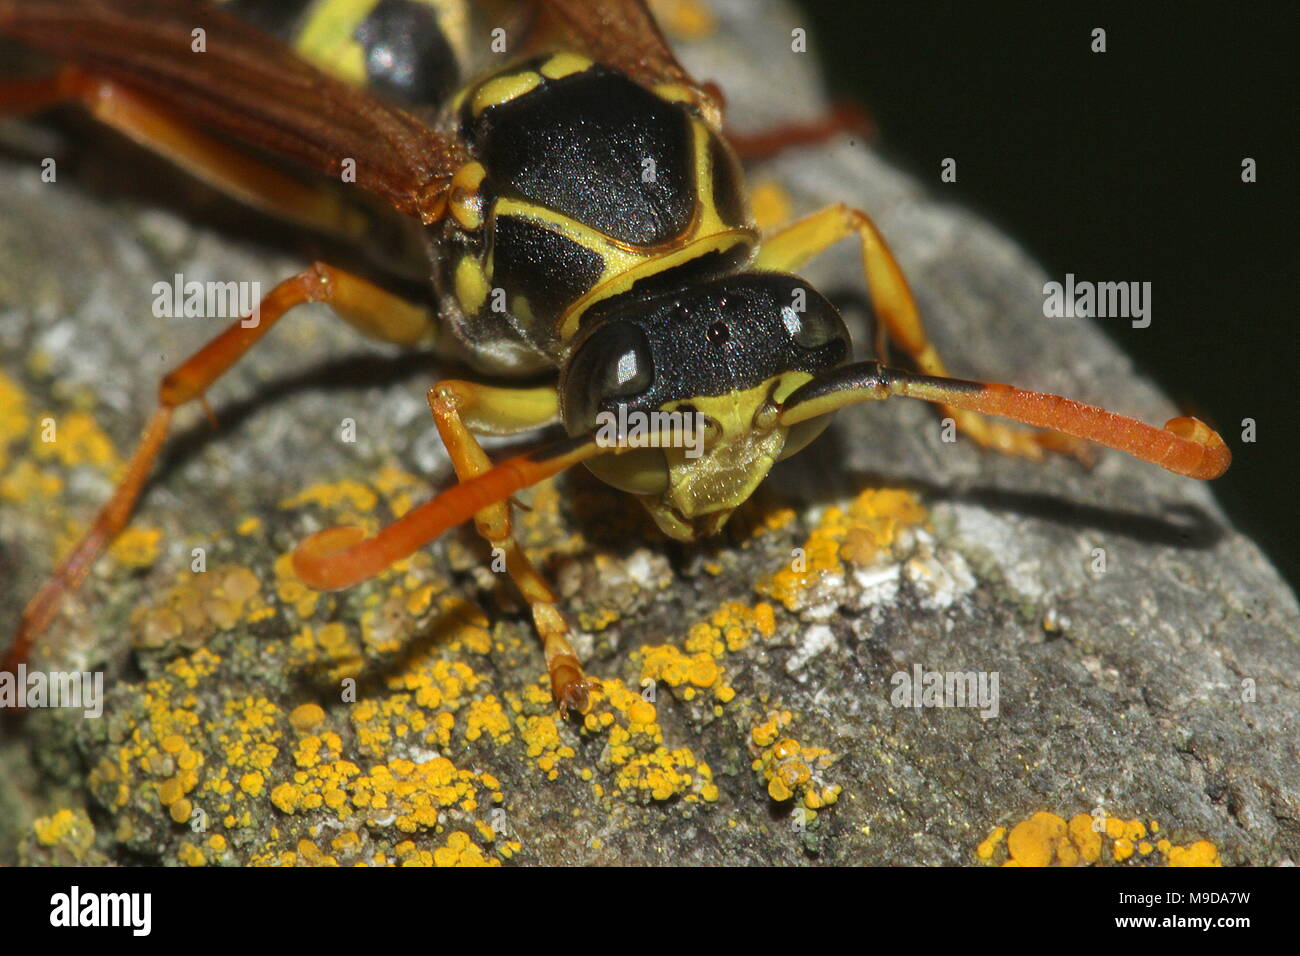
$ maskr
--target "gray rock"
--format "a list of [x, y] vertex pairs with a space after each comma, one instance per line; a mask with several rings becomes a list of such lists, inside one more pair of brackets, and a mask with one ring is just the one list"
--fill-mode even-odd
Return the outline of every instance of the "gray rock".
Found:
[[[685, 549], [658, 536], [633, 502], [576, 473], [532, 494], [520, 525], [584, 631], [578, 644], [614, 696], [610, 726], [555, 722], [544, 691], [542, 659], [519, 601], [485, 568], [491, 556], [464, 528], [396, 574], [301, 606], [274, 566], [304, 536], [355, 511], [380, 521], [406, 492], [417, 501], [449, 483], [451, 472], [423, 401], [437, 364], [364, 342], [315, 306], [289, 319], [212, 392], [220, 433], [189, 408], [133, 526], [161, 532], [145, 568], [106, 558], [47, 638], [37, 665], [106, 671], [109, 701], [99, 721], [47, 709], [8, 726], [0, 757], [0, 861], [218, 863], [375, 859], [507, 859], [528, 863], [972, 863], [985, 836], [1045, 812], [1153, 821], [1176, 847], [1208, 840], [1227, 864], [1274, 864], [1300, 854], [1299, 615], [1295, 599], [1258, 549], [1229, 526], [1209, 487], [1107, 451], [1091, 473], [1064, 459], [1033, 465], [943, 441], [934, 409], [904, 399], [842, 413], [830, 434], [775, 472], [754, 505], [716, 545]], [[208, 320], [154, 318], [152, 284], [172, 277], [259, 280], [265, 290], [314, 255], [103, 134], [90, 155], [46, 129], [6, 127], [0, 178], [0, 372], [26, 396], [0, 432], [0, 620], [14, 621], [74, 526], [88, 519], [110, 490], [110, 468], [86, 449], [47, 459], [30, 436], [47, 413], [65, 430], [85, 411], [124, 456], [152, 406], [158, 376], [217, 330]], [[1042, 317], [1042, 273], [1014, 242], [887, 165], [863, 145], [845, 141], [760, 164], [751, 180], [780, 182], [799, 214], [839, 200], [867, 208], [895, 247], [937, 343], [956, 374], [1053, 391], [1159, 423], [1177, 412], [1088, 321]], [[822, 104], [813, 58], [788, 52], [793, 15], [779, 4], [718, 0], [721, 27], [711, 39], [680, 44], [689, 67], [727, 89], [733, 122], [744, 130], [808, 117]], [[914, 669], [998, 675], [996, 717], [971, 708], [894, 707], [895, 675]], [[845, 243], [806, 271], [861, 327], [863, 290], [856, 249]], [[817, 542], [830, 542], [825, 573], [798, 586], [770, 580], [801, 547], [818, 569]], [[378, 505], [339, 498], [340, 482], [377, 483]], [[61, 159], [58, 183], [41, 183], [37, 163], [48, 150]], [[324, 481], [336, 497], [284, 507], [285, 501]], [[653, 726], [633, 693], [656, 676]], [[358, 675], [359, 703], [340, 702], [339, 677]], [[1159, 847], [1126, 862], [1166, 862], [1178, 852]], [[193, 548], [206, 549], [206, 577], [190, 573]], [[356, 443], [339, 440], [342, 419], [356, 421]], [[1107, 837], [1102, 861], [1125, 857]], [[441, 602], [472, 601], [486, 617]]]

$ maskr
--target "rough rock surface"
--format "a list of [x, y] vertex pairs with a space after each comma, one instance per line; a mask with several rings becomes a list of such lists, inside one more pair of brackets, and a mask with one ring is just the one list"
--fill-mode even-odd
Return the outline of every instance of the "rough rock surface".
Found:
[[[1230, 528], [1208, 487], [1109, 452], [1090, 473], [1063, 459], [1036, 466], [945, 441], [933, 409], [904, 399], [843, 413], [829, 435], [776, 471], [754, 504], [715, 545], [689, 549], [664, 540], [631, 502], [578, 473], [522, 496], [524, 540], [561, 589], [591, 667], [610, 691], [586, 721], [554, 718], [528, 618], [468, 528], [379, 580], [336, 595], [312, 597], [286, 573], [283, 558], [304, 535], [333, 522], [378, 523], [449, 482], [450, 469], [423, 402], [437, 364], [366, 344], [320, 309], [287, 321], [211, 393], [220, 433], [189, 408], [129, 534], [52, 629], [36, 664], [48, 669], [104, 669], [108, 698], [101, 720], [48, 709], [6, 726], [0, 754], [0, 862], [388, 862], [957, 864], [1016, 861], [1275, 864], [1300, 853], [1300, 617], [1294, 597], [1255, 546]], [[152, 284], [172, 277], [259, 280], [266, 289], [312, 255], [281, 230], [267, 232], [106, 135], [90, 156], [69, 149], [48, 129], [8, 127], [0, 177], [0, 617], [11, 623], [75, 530], [94, 512], [145, 419], [160, 373], [215, 331], [212, 320], [154, 318]], [[780, 183], [797, 214], [842, 199], [870, 210], [902, 259], [934, 337], [958, 374], [1055, 391], [1159, 423], [1176, 412], [1087, 321], [1042, 318], [1042, 274], [1014, 243], [888, 166], [863, 145], [845, 142], [760, 164], [752, 181]], [[709, 37], [679, 44], [697, 74], [722, 82], [737, 126], [753, 128], [814, 113], [821, 98], [812, 57], [788, 52], [793, 16], [779, 5], [719, 0], [720, 27]], [[916, 668], [998, 675], [997, 708], [894, 707], [895, 675]], [[805, 270], [857, 323], [866, 317], [856, 250], [846, 243]], [[55, 185], [39, 181], [46, 145], [66, 162]], [[53, 444], [38, 439], [46, 415], [60, 430]], [[356, 678], [356, 703], [340, 700], [347, 677]], [[206, 572], [192, 572], [193, 548], [204, 548]], [[343, 419], [355, 421], [356, 442], [342, 441]]]

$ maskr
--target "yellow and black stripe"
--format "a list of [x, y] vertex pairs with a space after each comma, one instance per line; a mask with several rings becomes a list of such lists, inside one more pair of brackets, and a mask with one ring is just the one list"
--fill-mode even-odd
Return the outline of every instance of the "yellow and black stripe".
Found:
[[[758, 240], [734, 155], [688, 100], [667, 87], [649, 91], [613, 70], [568, 52], [534, 58], [462, 91], [452, 104], [474, 161], [455, 178], [449, 202], [453, 232], [441, 285], [468, 325], [505, 305], [510, 327], [535, 348], [558, 362], [591, 306], [623, 293], [735, 271], [751, 259]], [[504, 292], [504, 302], [494, 301], [493, 290]]]
[[223, 6], [243, 19], [289, 43], [299, 54], [320, 68], [356, 86], [365, 86], [401, 104], [414, 107], [438, 107], [460, 87], [468, 58], [474, 9], [471, 0], [223, 0]]

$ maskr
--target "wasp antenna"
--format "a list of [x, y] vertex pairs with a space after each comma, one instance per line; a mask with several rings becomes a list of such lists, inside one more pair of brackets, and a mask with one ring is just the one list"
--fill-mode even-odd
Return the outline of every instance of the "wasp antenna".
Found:
[[363, 529], [356, 527], [335, 527], [316, 533], [301, 543], [292, 556], [294, 570], [303, 582], [315, 590], [344, 589], [376, 575], [450, 529], [472, 518], [477, 512], [595, 455], [619, 451], [600, 444], [594, 435], [579, 435], [507, 460], [480, 475], [460, 483], [412, 510], [367, 540]]
[[1198, 419], [1187, 417], [1173, 418], [1161, 429], [1129, 417], [1052, 394], [1030, 391], [1003, 384], [991, 384], [914, 374], [870, 361], [844, 366], [792, 393], [783, 405], [780, 422], [789, 426], [858, 402], [882, 400], [893, 395], [911, 397], [1057, 431], [1113, 448], [1186, 476], [1207, 481], [1223, 474], [1231, 463], [1231, 453], [1219, 434]]

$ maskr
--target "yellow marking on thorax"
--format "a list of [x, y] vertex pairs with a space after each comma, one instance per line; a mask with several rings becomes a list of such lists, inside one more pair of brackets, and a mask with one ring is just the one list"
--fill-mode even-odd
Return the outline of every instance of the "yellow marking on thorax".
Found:
[[[693, 118], [691, 122], [694, 151], [693, 155], [697, 193], [699, 198], [697, 206], [702, 213], [701, 228], [706, 230], [714, 228], [726, 228], [717, 212], [716, 201], [713, 191], [714, 180], [709, 145], [710, 129], [704, 122]], [[746, 226], [754, 228], [753, 215], [749, 209], [743, 183], [737, 183], [738, 187], [741, 191], [741, 200], [746, 206], [745, 212]]]
[[455, 295], [466, 316], [474, 316], [480, 312], [489, 292], [489, 286], [487, 278], [480, 263], [471, 256], [467, 255], [461, 258], [456, 267], [454, 277]]
[[643, 255], [633, 266], [616, 272], [609, 267], [591, 290], [571, 305], [558, 321], [560, 339], [565, 342], [577, 332], [582, 315], [596, 303], [630, 290], [636, 282], [693, 260], [711, 252], [723, 253], [741, 245], [754, 245], [755, 237], [750, 230], [738, 229], [709, 234], [677, 246], [673, 252]]
[[543, 64], [540, 70], [541, 74], [548, 79], [555, 80], [570, 75], [582, 72], [592, 67], [593, 61], [580, 55], [568, 52], [560, 52], [553, 56]]
[[479, 190], [486, 173], [484, 166], [475, 160], [462, 166], [453, 177], [448, 192], [448, 207], [451, 214], [458, 224], [466, 231], [475, 231], [483, 224], [482, 201]]
[[720, 109], [716, 103], [693, 88], [681, 84], [663, 83], [651, 88], [652, 92], [661, 99], [670, 102], [687, 104], [696, 108], [710, 128], [721, 133], [722, 117]]
[[506, 103], [530, 92], [541, 84], [542, 78], [538, 73], [530, 70], [522, 72], [493, 78], [484, 83], [475, 90], [471, 104], [471, 113], [476, 118], [486, 109]]
[[[694, 176], [697, 200], [691, 222], [683, 234], [664, 246], [651, 250], [625, 246], [584, 225], [576, 224], [579, 232], [565, 235], [599, 253], [606, 264], [602, 274], [591, 290], [573, 304], [558, 320], [560, 340], [565, 341], [575, 334], [585, 311], [597, 302], [629, 290], [635, 282], [711, 252], [725, 252], [745, 243], [757, 248], [759, 234], [751, 224], [734, 229], [723, 222], [716, 207], [709, 147], [710, 130], [703, 121], [692, 117], [690, 123], [692, 134]], [[590, 244], [593, 236], [600, 244]]]
[[[751, 229], [727, 229], [718, 222], [712, 232], [695, 228], [667, 246], [650, 249], [632, 247], [614, 240], [595, 228], [547, 208], [522, 200], [500, 198], [493, 206], [496, 215], [511, 215], [543, 226], [596, 253], [603, 263], [602, 272], [590, 290], [569, 307], [557, 321], [561, 340], [568, 340], [577, 330], [580, 318], [587, 308], [604, 299], [629, 290], [635, 282], [712, 252], [725, 252], [739, 245], [756, 245], [757, 234]], [[474, 271], [482, 277], [484, 291], [479, 303], [486, 297], [488, 277], [494, 274], [493, 260], [489, 257], [485, 274], [480, 268]], [[461, 268], [465, 268], [463, 259], [457, 270], [458, 298], [465, 304], [467, 299], [459, 293]], [[476, 310], [467, 309], [467, 315]]]
[[669, 102], [692, 104], [698, 101], [698, 95], [685, 85], [670, 83], [664, 83], [653, 86], [652, 91], [659, 98]]
[[[690, 222], [680, 235], [653, 248], [640, 247], [614, 239], [594, 227], [532, 201], [507, 197], [496, 198], [491, 209], [494, 216], [512, 216], [540, 225], [597, 254], [603, 268], [592, 288], [575, 302], [557, 319], [557, 334], [562, 342], [574, 336], [585, 311], [601, 300], [626, 292], [638, 281], [710, 253], [724, 253], [743, 245], [756, 249], [760, 235], [750, 222], [736, 229], [723, 222], [715, 205], [710, 150], [710, 129], [703, 121], [691, 116], [692, 154], [697, 202]], [[475, 205], [477, 188], [483, 177], [481, 164], [469, 163], [456, 173], [450, 194], [449, 209], [460, 226], [471, 231], [481, 226], [485, 211]], [[468, 257], [456, 265], [455, 292], [467, 314], [475, 314], [486, 298], [495, 269], [490, 255], [484, 267], [468, 265]], [[475, 113], [529, 92], [541, 82], [538, 73], [529, 72], [491, 79], [472, 94], [472, 108]], [[558, 54], [541, 69], [561, 60], [553, 71], [589, 62], [572, 54]], [[456, 193], [458, 184], [464, 187], [462, 197]]]
[[593, 227], [550, 209], [524, 200], [501, 198], [493, 204], [496, 215], [517, 217], [541, 225], [594, 252], [601, 258], [603, 269], [592, 289], [572, 306], [564, 318], [560, 336], [567, 338], [570, 321], [575, 332], [582, 311], [599, 300], [628, 289], [634, 281], [683, 263], [709, 252], [724, 251], [744, 242], [754, 243], [758, 235], [748, 228], [732, 229], [721, 223], [715, 213], [710, 217], [697, 214], [691, 225], [682, 235], [661, 246], [649, 248], [632, 246], [614, 239]]
[[654, 251], [636, 247], [609, 237], [598, 229], [552, 209], [527, 200], [503, 197], [496, 200], [492, 207], [496, 216], [512, 216], [541, 225], [597, 253], [606, 264], [603, 274], [629, 267], [656, 253]]

